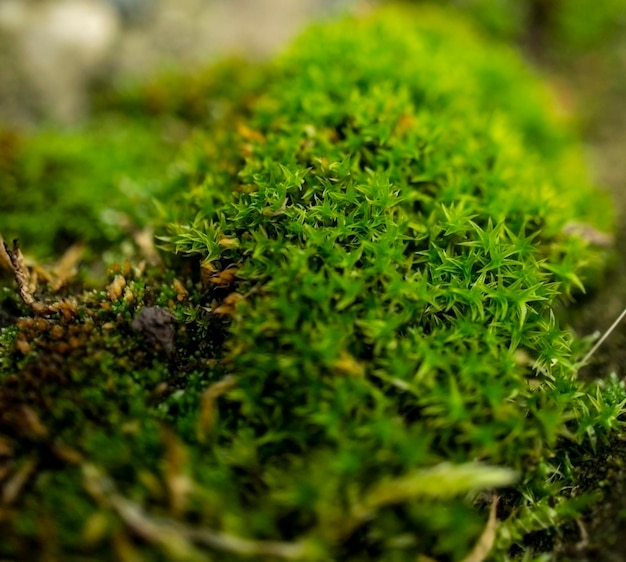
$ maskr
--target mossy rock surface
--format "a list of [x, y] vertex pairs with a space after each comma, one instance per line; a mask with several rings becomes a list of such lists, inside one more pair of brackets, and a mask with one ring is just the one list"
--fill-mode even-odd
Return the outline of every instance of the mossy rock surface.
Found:
[[[305, 33], [284, 55], [233, 90], [236, 100], [198, 131], [162, 185], [159, 219], [168, 271], [127, 266], [113, 271], [106, 290], [76, 295], [51, 318], [25, 318], [3, 330], [0, 369], [0, 453], [7, 462], [0, 526], [0, 555], [94, 557], [99, 559], [332, 560], [465, 560], [482, 534], [494, 489], [504, 487], [496, 536], [487, 524], [485, 535], [498, 561], [530, 551], [528, 537], [541, 530], [550, 549], [559, 525], [575, 516], [594, 496], [572, 497], [573, 462], [619, 426], [626, 394], [616, 379], [598, 385], [577, 380], [577, 360], [585, 345], [560, 326], [553, 309], [594, 278], [607, 256], [584, 232], [609, 229], [612, 220], [603, 196], [588, 183], [576, 139], [552, 109], [550, 96], [515, 54], [483, 42], [462, 24], [432, 10], [391, 10], [317, 26]], [[178, 94], [159, 103], [187, 117]], [[139, 107], [141, 95], [119, 103]], [[145, 315], [155, 314], [161, 327], [152, 326]]]

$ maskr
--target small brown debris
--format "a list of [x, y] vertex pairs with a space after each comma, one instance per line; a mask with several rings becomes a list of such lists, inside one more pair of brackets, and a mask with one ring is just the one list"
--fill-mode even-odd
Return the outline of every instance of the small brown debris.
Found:
[[202, 279], [205, 284], [209, 283], [221, 287], [226, 287], [230, 285], [235, 281], [238, 268], [235, 266], [230, 266], [221, 271], [215, 269], [215, 267], [210, 264], [202, 264]]
[[188, 292], [181, 281], [175, 278], [173, 281], [173, 287], [175, 290], [177, 294], [177, 299], [180, 303], [181, 302], [188, 296]]
[[81, 464], [84, 460], [82, 454], [76, 450], [64, 444], [60, 443], [56, 443], [51, 446], [51, 452], [60, 460], [69, 464], [74, 465]]
[[39, 332], [47, 332], [49, 328], [50, 324], [51, 323], [47, 320], [43, 318], [37, 318], [32, 321], [32, 324], [35, 330]]
[[20, 337], [16, 342], [16, 346], [19, 351], [24, 355], [28, 355], [31, 351], [32, 349], [30, 343], [24, 339]]
[[113, 301], [117, 300], [121, 297], [126, 286], [126, 278], [122, 275], [116, 275], [114, 279], [111, 284], [106, 288], [109, 299]]
[[213, 312], [217, 314], [229, 315], [233, 315], [235, 311], [236, 304], [246, 299], [245, 298], [244, 295], [236, 292], [230, 294], [224, 299], [220, 305], [212, 309], [212, 313]]
[[85, 247], [81, 244], [73, 244], [62, 256], [53, 269], [53, 277], [50, 288], [54, 292], [55, 292], [62, 288], [71, 279], [78, 273], [78, 265], [85, 252]]
[[1, 501], [5, 505], [10, 505], [14, 503], [29, 480], [34, 473], [37, 465], [37, 459], [31, 458], [25, 462], [6, 483], [2, 489]]
[[211, 277], [213, 277], [219, 270], [210, 262], [203, 262], [200, 267], [201, 267], [201, 279], [203, 284], [208, 284]]
[[131, 304], [135, 301], [135, 297], [133, 292], [132, 291], [128, 286], [124, 291], [124, 295], [123, 297], [126, 302], [130, 304]]
[[77, 304], [68, 300], [62, 300], [60, 301], [46, 306], [46, 310], [50, 312], [47, 312], [50, 314], [58, 312], [62, 314], [64, 321], [69, 321], [76, 317], [78, 310]]
[[163, 381], [162, 381], [155, 387], [153, 393], [155, 397], [160, 397], [164, 395], [168, 390], [169, 386], [167, 382]]
[[175, 350], [174, 342], [176, 317], [168, 311], [160, 307], [156, 306], [154, 307], [146, 307], [142, 309], [131, 323], [131, 328], [143, 334], [151, 343], [161, 346], [168, 355], [172, 355]]
[[216, 405], [217, 399], [235, 387], [237, 382], [234, 376], [228, 375], [221, 380], [211, 385], [204, 391], [201, 399], [200, 412], [197, 428], [198, 439], [202, 441], [206, 439], [207, 435], [211, 433], [217, 420], [217, 410]]
[[34, 296], [34, 288], [36, 285], [32, 281], [22, 253], [17, 240], [14, 240], [11, 249], [2, 240], [2, 245], [6, 254], [9, 258], [13, 272], [18, 288], [18, 293], [23, 302], [37, 315], [51, 315], [60, 312], [66, 321], [72, 319], [77, 314], [77, 306], [72, 302], [65, 300], [49, 304], [37, 301]]
[[45, 439], [48, 435], [48, 430], [45, 425], [41, 421], [39, 415], [29, 406], [24, 405], [20, 408], [23, 415], [22, 420], [27, 431], [33, 437], [41, 439]]

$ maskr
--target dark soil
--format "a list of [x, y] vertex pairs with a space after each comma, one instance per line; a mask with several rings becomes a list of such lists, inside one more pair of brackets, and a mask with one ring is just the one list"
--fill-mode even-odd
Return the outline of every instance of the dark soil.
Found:
[[622, 439], [614, 439], [611, 443], [603, 445], [595, 452], [580, 460], [578, 467], [581, 490], [602, 489], [603, 498], [593, 506], [593, 511], [566, 534], [567, 544], [561, 548], [563, 554], [556, 559], [569, 562], [623, 562], [626, 558], [626, 441]]
[[[626, 38], [609, 51], [586, 56], [564, 65], [555, 64], [556, 73], [576, 99], [579, 109], [589, 112], [586, 116], [590, 125], [585, 133], [597, 182], [610, 192], [615, 205], [617, 229], [613, 261], [605, 278], [591, 294], [577, 298], [577, 302], [566, 313], [567, 321], [580, 337], [604, 333], [626, 306], [626, 256], [622, 251], [626, 246], [626, 106], [623, 101], [626, 90], [626, 57], [618, 55], [626, 45]], [[602, 499], [593, 505], [584, 519], [565, 531], [564, 543], [557, 549], [556, 560], [568, 562], [620, 562], [626, 560], [626, 438], [615, 437], [610, 443], [599, 445], [596, 451], [591, 451], [576, 462], [580, 485], [580, 494], [601, 488]], [[626, 378], [626, 323], [622, 323], [609, 337], [591, 360], [588, 366], [581, 369], [580, 376], [591, 380], [604, 378], [614, 373], [621, 379]]]

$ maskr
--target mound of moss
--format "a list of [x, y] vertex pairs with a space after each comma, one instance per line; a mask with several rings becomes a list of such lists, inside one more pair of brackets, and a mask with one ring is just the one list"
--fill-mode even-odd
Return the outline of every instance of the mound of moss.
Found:
[[[588, 183], [576, 141], [551, 110], [551, 98], [515, 54], [479, 41], [464, 25], [434, 11], [390, 10], [313, 27], [262, 73], [237, 92], [237, 100], [190, 143], [162, 188], [161, 217], [167, 271], [127, 265], [112, 271], [106, 289], [68, 297], [46, 317], [25, 317], [2, 331], [0, 343], [0, 535], [2, 556], [112, 559], [241, 560], [483, 560], [491, 550], [498, 561], [552, 548], [560, 526], [595, 498], [571, 495], [575, 460], [620, 425], [626, 394], [617, 381], [593, 385], [576, 380], [576, 359], [584, 345], [560, 325], [553, 312], [603, 264], [604, 256], [579, 226], [607, 229], [612, 221], [603, 197]], [[183, 112], [178, 95], [164, 105]]]

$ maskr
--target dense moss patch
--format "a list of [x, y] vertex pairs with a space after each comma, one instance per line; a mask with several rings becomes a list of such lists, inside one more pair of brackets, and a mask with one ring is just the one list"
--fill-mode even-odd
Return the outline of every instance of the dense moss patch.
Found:
[[[159, 190], [166, 272], [129, 266], [112, 272], [107, 289], [72, 297], [50, 317], [28, 317], [3, 330], [0, 353], [0, 454], [4, 479], [0, 531], [12, 539], [0, 544], [2, 556], [36, 556], [40, 553], [122, 559], [393, 560], [466, 560], [481, 535], [500, 560], [532, 553], [527, 537], [545, 530], [546, 549], [561, 523], [576, 516], [595, 496], [572, 497], [575, 459], [620, 425], [626, 393], [616, 379], [603, 384], [578, 382], [576, 361], [583, 344], [561, 327], [553, 312], [602, 266], [605, 251], [593, 246], [580, 224], [606, 230], [612, 221], [602, 197], [587, 181], [574, 137], [550, 110], [550, 97], [514, 54], [481, 42], [461, 24], [435, 12], [390, 10], [311, 28], [284, 55], [234, 92], [228, 111], [213, 119], [192, 111], [203, 124]], [[503, 487], [498, 534], [486, 521], [495, 488]], [[189, 119], [179, 93], [158, 106]], [[115, 103], [139, 109], [151, 88]], [[173, 330], [151, 330], [148, 316], [159, 318]]]

